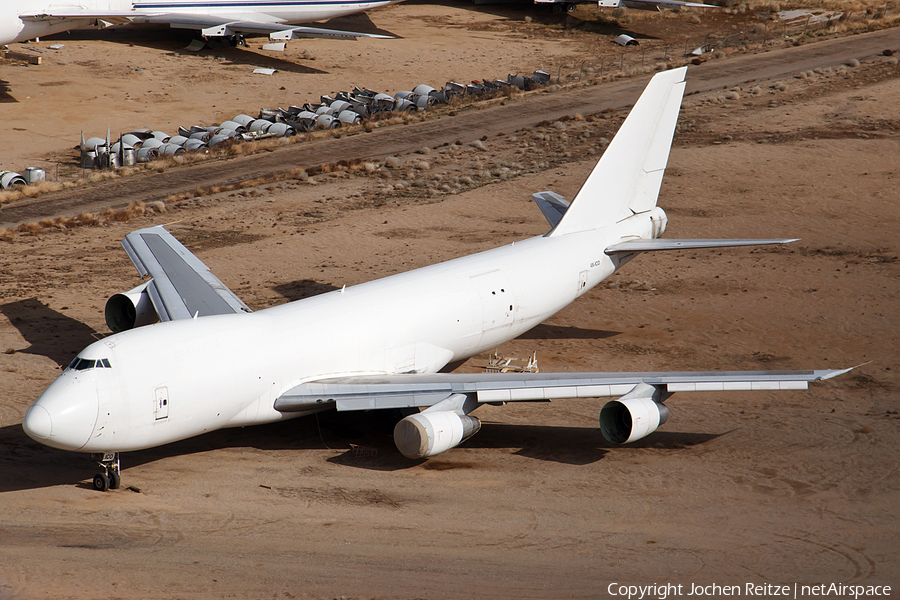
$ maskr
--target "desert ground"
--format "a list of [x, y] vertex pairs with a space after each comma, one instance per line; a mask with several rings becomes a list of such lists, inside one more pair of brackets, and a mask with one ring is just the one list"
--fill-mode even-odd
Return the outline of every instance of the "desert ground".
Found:
[[[405, 460], [393, 446], [391, 415], [324, 413], [269, 426], [225, 430], [166, 446], [122, 455], [123, 488], [100, 494], [90, 486], [95, 467], [87, 456], [48, 449], [25, 436], [19, 423], [30, 405], [82, 347], [108, 334], [102, 311], [107, 297], [141, 282], [118, 242], [133, 229], [162, 223], [255, 310], [544, 234], [549, 229], [530, 193], [550, 189], [572, 199], [627, 113], [627, 109], [582, 112], [470, 143], [425, 146], [393, 157], [225, 190], [181, 193], [81, 227], [28, 227], [0, 241], [0, 577], [0, 598], [608, 598], [611, 585], [712, 584], [900, 585], [898, 449], [900, 226], [900, 67], [894, 58], [875, 54], [817, 69], [686, 96], [660, 197], [672, 238], [801, 238], [789, 246], [644, 254], [550, 320], [498, 349], [505, 357], [536, 355], [542, 372], [859, 368], [802, 392], [679, 393], [667, 401], [672, 416], [660, 430], [635, 444], [615, 447], [604, 441], [596, 421], [604, 400], [589, 399], [478, 408], [483, 430], [460, 446], [426, 462]], [[576, 64], [601, 34], [523, 19], [526, 13], [402, 3], [357, 19], [404, 37], [395, 41], [307, 43], [303, 60], [290, 49], [273, 81], [249, 74], [256, 63], [173, 54], [177, 39], [131, 46], [96, 33], [78, 33], [65, 47], [82, 58], [48, 58], [41, 67], [2, 65], [16, 101], [5, 103], [1, 162], [19, 167], [44, 158], [71, 164], [78, 132], [219, 120], [266, 105], [296, 104], [354, 84], [389, 89], [547, 67]], [[472, 358], [459, 370], [478, 371], [487, 355]], [[662, 15], [646, 27], [675, 24]]]

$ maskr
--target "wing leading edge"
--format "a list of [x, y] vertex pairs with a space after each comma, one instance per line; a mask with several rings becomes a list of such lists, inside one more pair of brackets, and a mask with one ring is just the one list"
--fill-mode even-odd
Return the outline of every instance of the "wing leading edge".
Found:
[[153, 279], [148, 283], [147, 291], [161, 321], [166, 321], [212, 315], [251, 312], [247, 306], [211, 272], [209, 268], [160, 225], [132, 232], [122, 241], [122, 246], [142, 276], [149, 276]]

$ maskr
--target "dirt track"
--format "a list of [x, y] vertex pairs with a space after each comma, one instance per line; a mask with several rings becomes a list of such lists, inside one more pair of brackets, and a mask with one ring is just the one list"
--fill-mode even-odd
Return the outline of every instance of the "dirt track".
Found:
[[[629, 107], [646, 84], [648, 77], [639, 77], [604, 85], [573, 89], [552, 94], [539, 94], [482, 110], [466, 110], [452, 117], [445, 116], [403, 126], [396, 126], [333, 140], [296, 144], [261, 154], [170, 169], [163, 173], [143, 174], [46, 195], [5, 207], [0, 213], [0, 228], [61, 216], [73, 216], [83, 212], [98, 212], [108, 208], [122, 208], [135, 201], [149, 202], [201, 188], [227, 185], [301, 168], [309, 168], [342, 160], [383, 158], [390, 155], [411, 153], [425, 147], [435, 148], [455, 142], [467, 143], [484, 136], [508, 134], [568, 115], [596, 113], [607, 108], [620, 109]], [[859, 59], [879, 54], [886, 48], [900, 47], [900, 27], [887, 30], [710, 62], [690, 67], [686, 94], [706, 92], [754, 82], [790, 77], [798, 72], [839, 65], [853, 58]]]

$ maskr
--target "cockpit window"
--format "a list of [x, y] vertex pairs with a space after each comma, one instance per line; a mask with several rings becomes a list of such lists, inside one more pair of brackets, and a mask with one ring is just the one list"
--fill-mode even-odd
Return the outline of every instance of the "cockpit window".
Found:
[[77, 357], [68, 365], [67, 369], [71, 369], [81, 371], [94, 368], [112, 368], [108, 359], [85, 359]]

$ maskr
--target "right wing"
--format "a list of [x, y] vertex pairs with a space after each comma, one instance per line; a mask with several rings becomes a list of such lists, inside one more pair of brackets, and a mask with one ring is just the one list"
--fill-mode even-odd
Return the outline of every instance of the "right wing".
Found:
[[247, 306], [211, 272], [209, 268], [160, 225], [129, 233], [121, 244], [142, 276], [149, 275], [152, 279], [147, 285], [146, 290], [161, 321], [166, 321], [212, 315], [251, 312]]

